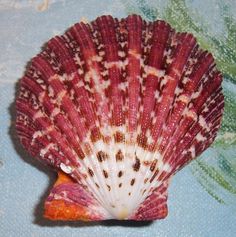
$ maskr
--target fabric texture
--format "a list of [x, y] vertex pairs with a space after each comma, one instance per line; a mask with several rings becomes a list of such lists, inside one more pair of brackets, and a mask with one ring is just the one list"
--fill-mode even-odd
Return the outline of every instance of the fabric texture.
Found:
[[[53, 222], [43, 218], [43, 203], [56, 179], [55, 172], [41, 164], [25, 152], [19, 143], [14, 128], [15, 110], [14, 105], [15, 95], [19, 84], [19, 80], [23, 74], [26, 65], [33, 56], [38, 53], [45, 42], [55, 35], [61, 33], [73, 24], [79, 21], [88, 19], [90, 21], [103, 14], [111, 14], [116, 17], [124, 17], [133, 9], [129, 6], [142, 2], [144, 8], [147, 3], [152, 6], [161, 4], [161, 1], [127, 1], [117, 0], [99, 1], [95, 0], [79, 1], [75, 0], [65, 1], [60, 0], [46, 1], [41, 0], [33, 1], [23, 0], [19, 1], [11, 0], [0, 0], [0, 47], [1, 51], [0, 58], [0, 236], [8, 236], [43, 237], [49, 236], [54, 237], [59, 236], [68, 237], [78, 236], [82, 237], [91, 236], [128, 236], [177, 236], [181, 237], [190, 236], [232, 236], [236, 231], [236, 220], [235, 209], [219, 203], [208, 194], [193, 175], [188, 166], [175, 176], [170, 185], [168, 205], [169, 213], [166, 219], [154, 222], [110, 221], [89, 223], [77, 222]], [[205, 6], [212, 9], [212, 1], [192, 1], [192, 7]], [[217, 25], [218, 30], [224, 31], [224, 26]], [[208, 13], [214, 15], [216, 11], [208, 11]]]

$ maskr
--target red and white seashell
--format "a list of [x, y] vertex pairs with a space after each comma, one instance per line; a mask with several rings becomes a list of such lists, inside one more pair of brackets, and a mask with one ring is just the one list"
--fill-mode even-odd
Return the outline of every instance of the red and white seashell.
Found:
[[120, 20], [109, 16], [102, 16], [88, 24], [78, 23], [67, 30], [63, 35], [55, 37], [48, 41], [42, 52], [32, 59], [31, 64], [21, 81], [20, 91], [16, 103], [17, 114], [16, 127], [21, 142], [31, 155], [52, 166], [59, 172], [59, 178], [45, 203], [45, 216], [50, 219], [77, 220], [127, 219], [140, 220], [151, 220], [164, 218], [167, 214], [167, 190], [170, 178], [175, 173], [209, 147], [215, 138], [221, 122], [224, 104], [224, 100], [221, 87], [222, 77], [216, 66], [212, 55], [200, 48], [192, 34], [177, 32], [165, 21], [146, 22], [136, 15], [132, 15]]

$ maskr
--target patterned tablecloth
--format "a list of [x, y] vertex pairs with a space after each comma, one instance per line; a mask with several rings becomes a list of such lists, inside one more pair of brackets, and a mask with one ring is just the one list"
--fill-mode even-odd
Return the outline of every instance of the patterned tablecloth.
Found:
[[[235, 153], [236, 135], [236, 107], [235, 102], [236, 84], [236, 22], [235, 17], [236, 1], [211, 1], [181, 0], [155, 1], [135, 0], [131, 1], [115, 0], [79, 0], [47, 0], [0, 0], [0, 160], [0, 236], [14, 237], [19, 236], [29, 237], [60, 236], [67, 237], [78, 236], [82, 237], [89, 236], [169, 236], [201, 236], [224, 237], [236, 235], [236, 160]], [[49, 188], [55, 180], [55, 174], [33, 159], [24, 151], [18, 143], [14, 129], [14, 100], [19, 78], [23, 75], [24, 69], [29, 59], [39, 52], [43, 43], [53, 36], [61, 33], [71, 25], [83, 19], [93, 20], [98, 16], [104, 14], [111, 14], [117, 17], [123, 17], [131, 12], [135, 12], [150, 20], [161, 18], [168, 20], [176, 29], [191, 31], [197, 36], [202, 46], [213, 51], [220, 68], [224, 74], [224, 88], [226, 99], [226, 114], [222, 128], [214, 147], [204, 153], [203, 157], [177, 174], [172, 181], [169, 191], [169, 214], [166, 219], [149, 223], [137, 223], [131, 222], [109, 221], [98, 223], [75, 223], [51, 222], [42, 218], [43, 201], [49, 192]]]

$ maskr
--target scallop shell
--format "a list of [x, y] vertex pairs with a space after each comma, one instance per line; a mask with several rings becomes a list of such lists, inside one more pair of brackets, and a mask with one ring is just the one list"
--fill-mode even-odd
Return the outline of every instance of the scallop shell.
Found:
[[88, 24], [77, 23], [60, 36], [56, 36], [47, 42], [42, 52], [32, 59], [31, 63], [21, 81], [20, 91], [16, 103], [17, 114], [16, 127], [21, 142], [32, 156], [53, 167], [59, 172], [59, 177], [45, 203], [45, 217], [55, 220], [93, 220], [116, 219], [151, 220], [164, 218], [167, 214], [167, 191], [171, 176], [198, 156], [214, 141], [221, 122], [224, 104], [224, 100], [221, 87], [222, 75], [217, 69], [212, 55], [200, 48], [192, 34], [176, 32], [169, 24], [163, 21], [145, 22], [140, 16], [132, 15], [120, 20], [109, 16], [102, 16]]

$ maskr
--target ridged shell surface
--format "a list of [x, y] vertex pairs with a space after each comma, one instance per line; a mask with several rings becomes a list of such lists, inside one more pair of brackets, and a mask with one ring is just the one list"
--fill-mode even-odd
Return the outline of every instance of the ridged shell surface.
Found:
[[60, 36], [55, 37], [48, 41], [40, 54], [33, 58], [22, 79], [19, 93], [16, 103], [17, 115], [16, 128], [22, 144], [33, 156], [61, 171], [58, 180], [45, 203], [45, 216], [50, 219], [79, 220], [126, 219], [141, 220], [150, 220], [164, 218], [167, 214], [167, 189], [171, 176], [209, 147], [215, 138], [221, 122], [224, 104], [224, 100], [221, 87], [222, 77], [216, 66], [212, 55], [200, 48], [192, 34], [177, 32], [165, 21], [146, 22], [136, 15], [132, 15], [120, 20], [109, 16], [102, 16], [89, 23], [77, 23]]

